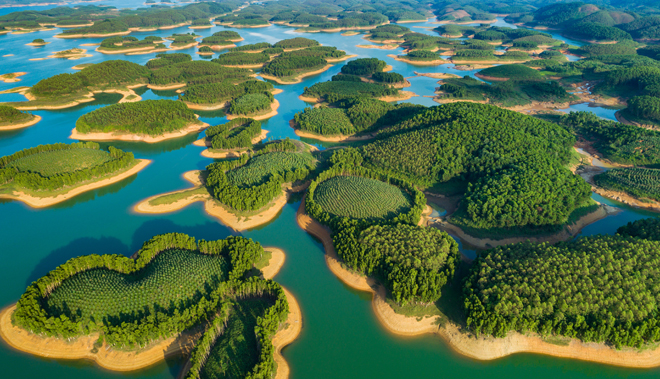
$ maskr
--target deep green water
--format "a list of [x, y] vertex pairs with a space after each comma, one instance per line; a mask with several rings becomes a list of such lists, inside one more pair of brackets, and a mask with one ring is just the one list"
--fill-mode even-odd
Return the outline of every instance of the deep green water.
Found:
[[[278, 218], [269, 224], [241, 234], [268, 246], [276, 246], [286, 250], [287, 260], [276, 280], [289, 289], [299, 301], [303, 314], [303, 330], [298, 340], [284, 350], [284, 355], [291, 367], [291, 378], [393, 378], [472, 377], [507, 378], [658, 377], [660, 369], [647, 370], [627, 369], [529, 354], [519, 354], [491, 362], [475, 361], [456, 354], [444, 341], [435, 336], [407, 338], [392, 335], [380, 326], [371, 311], [370, 295], [347, 288], [326, 267], [321, 244], [298, 227], [295, 220], [295, 212], [299, 204], [299, 199], [285, 206]], [[221, 239], [233, 233], [207, 214], [199, 203], [175, 213], [162, 215], [134, 214], [132, 206], [148, 196], [188, 187], [181, 175], [186, 171], [203, 168], [213, 161], [200, 156], [201, 148], [190, 144], [199, 136], [190, 136], [179, 140], [153, 145], [135, 143], [114, 144], [123, 149], [133, 151], [137, 157], [150, 159], [154, 162], [140, 173], [112, 186], [86, 193], [60, 205], [41, 210], [35, 210], [14, 201], [0, 202], [0, 255], [4, 261], [0, 268], [0, 308], [10, 304], [18, 299], [28, 284], [71, 257], [93, 253], [117, 253], [129, 255], [139, 249], [143, 241], [159, 233], [182, 232], [204, 239]], [[41, 79], [62, 72], [70, 72], [73, 65], [112, 59], [127, 59], [141, 64], [153, 56], [106, 56], [92, 51], [93, 57], [74, 61], [65, 60], [27, 61], [28, 58], [44, 57], [51, 52], [75, 47], [83, 43], [97, 43], [101, 39], [61, 40], [52, 37], [57, 31], [0, 36], [0, 55], [16, 54], [0, 60], [0, 73], [28, 71], [20, 83], [0, 84], [0, 90], [22, 85], [32, 85]], [[15, 351], [0, 342], [0, 378], [54, 378], [61, 379], [130, 377], [141, 378], [174, 378], [180, 370], [181, 359], [173, 359], [137, 373], [123, 374], [108, 372], [87, 361], [62, 361], [38, 358]], [[116, 99], [104, 95], [100, 101], [67, 110], [34, 112], [44, 118], [40, 123], [24, 130], [0, 134], [0, 157], [39, 144], [70, 141], [68, 137], [78, 117]], [[296, 137], [287, 122], [306, 105], [297, 98], [304, 88], [318, 81], [325, 81], [340, 70], [341, 62], [325, 73], [307, 79], [299, 85], [278, 86], [286, 91], [276, 96], [281, 105], [277, 116], [264, 123], [270, 137]], [[475, 73], [452, 70], [448, 65], [435, 67], [417, 68], [386, 57], [399, 51], [356, 49], [355, 44], [368, 43], [357, 36], [346, 38], [334, 33], [303, 35], [354, 54], [382, 58], [406, 77], [414, 76], [413, 72], [449, 72], [462, 75]], [[614, 233], [617, 227], [635, 219], [650, 217], [651, 213], [622, 208], [622, 212], [584, 228], [583, 234]], [[298, 36], [289, 27], [273, 26], [268, 28], [238, 30], [247, 43], [276, 40]], [[408, 89], [420, 95], [432, 96], [437, 80], [421, 77], [410, 79], [413, 86]], [[24, 46], [34, 38], [43, 38], [53, 43], [41, 48]], [[171, 93], [146, 91], [142, 96], [146, 99], [175, 96]], [[188, 32], [186, 27], [171, 31], [134, 34], [140, 36]], [[203, 113], [202, 119], [213, 124], [223, 123], [224, 119]], [[0, 102], [25, 100], [20, 95], [0, 95]], [[411, 102], [434, 105], [430, 98], [416, 97]], [[222, 28], [215, 27], [197, 34], [209, 35]], [[424, 29], [413, 28], [416, 24], [405, 24], [416, 31], [431, 33]], [[599, 202], [614, 203], [594, 195]], [[467, 256], [474, 257], [474, 251], [463, 251]], [[187, 51], [197, 57], [193, 48]]]

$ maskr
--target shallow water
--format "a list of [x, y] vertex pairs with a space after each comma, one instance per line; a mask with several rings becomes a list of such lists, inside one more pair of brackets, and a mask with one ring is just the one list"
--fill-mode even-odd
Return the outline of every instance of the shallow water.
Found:
[[[442, 340], [435, 336], [408, 338], [389, 334], [376, 320], [371, 310], [370, 295], [350, 289], [339, 281], [325, 266], [322, 244], [296, 226], [295, 212], [299, 204], [297, 200], [285, 206], [278, 218], [269, 224], [241, 234], [268, 246], [278, 246], [287, 252], [287, 261], [276, 279], [297, 297], [303, 312], [303, 330], [300, 338], [283, 352], [291, 367], [291, 378], [410, 378], [447, 376], [504, 378], [527, 377], [549, 378], [616, 377], [657, 378], [660, 370], [634, 370], [528, 354], [521, 354], [489, 362], [480, 362], [458, 355]], [[129, 256], [148, 238], [160, 233], [181, 232], [205, 239], [219, 239], [235, 233], [204, 213], [202, 204], [197, 203], [173, 214], [155, 215], [136, 214], [131, 209], [137, 202], [151, 195], [190, 187], [181, 175], [188, 170], [201, 169], [213, 161], [199, 156], [203, 148], [191, 145], [197, 135], [153, 145], [125, 142], [112, 144], [154, 162], [137, 175], [111, 186], [87, 193], [54, 207], [36, 210], [14, 201], [0, 201], [0, 253], [4, 261], [0, 268], [0, 307], [14, 303], [31, 282], [72, 257], [93, 253], [117, 253]], [[16, 56], [0, 60], [0, 73], [28, 71], [20, 83], [0, 84], [0, 90], [22, 85], [32, 85], [41, 79], [62, 72], [70, 72], [73, 65], [113, 59], [125, 59], [143, 64], [154, 55], [124, 56], [106, 56], [92, 51], [93, 57], [74, 61], [63, 59], [31, 61], [27, 59], [74, 47], [84, 43], [98, 43], [101, 39], [60, 40], [52, 37], [57, 31], [0, 36], [0, 55], [12, 53]], [[2, 377], [70, 379], [87, 378], [174, 378], [180, 370], [181, 359], [172, 359], [136, 373], [124, 374], [108, 372], [86, 361], [61, 361], [33, 357], [13, 350], [0, 342], [0, 365], [3, 369]], [[72, 141], [67, 138], [78, 117], [117, 99], [102, 95], [100, 101], [61, 111], [36, 111], [44, 120], [24, 130], [0, 134], [0, 157], [41, 144]], [[281, 105], [278, 115], [263, 124], [273, 138], [297, 138], [288, 124], [293, 115], [308, 105], [298, 99], [304, 88], [338, 73], [343, 62], [297, 85], [275, 85], [286, 91], [276, 96]], [[336, 33], [301, 34], [363, 57], [377, 57], [386, 61], [407, 78], [415, 72], [456, 72], [448, 65], [433, 67], [415, 67], [386, 57], [401, 51], [365, 50], [354, 46], [365, 42], [360, 36], [343, 37]], [[585, 228], [582, 234], [614, 233], [617, 227], [630, 221], [656, 215], [632, 209], [594, 195], [597, 200], [620, 207], [624, 210]], [[272, 26], [267, 28], [237, 30], [246, 40], [242, 44], [262, 41], [266, 36], [272, 41], [299, 35], [288, 27]], [[433, 95], [437, 79], [415, 77], [409, 89], [421, 96], [409, 101], [427, 105], [436, 104], [422, 95]], [[173, 98], [173, 93], [147, 91], [142, 95], [144, 99]], [[137, 36], [166, 35], [191, 31], [183, 27], [175, 30], [133, 34]], [[34, 38], [43, 38], [54, 42], [42, 48], [24, 46]], [[204, 113], [201, 120], [215, 124], [225, 122], [223, 118]], [[16, 101], [18, 95], [0, 95], [0, 101]], [[208, 35], [223, 28], [215, 27], [197, 34]], [[476, 251], [462, 250], [467, 257], [474, 258]], [[185, 51], [197, 56], [194, 48]]]

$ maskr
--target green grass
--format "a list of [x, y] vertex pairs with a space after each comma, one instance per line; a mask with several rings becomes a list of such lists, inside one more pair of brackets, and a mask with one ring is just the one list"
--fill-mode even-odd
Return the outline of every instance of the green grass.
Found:
[[551, 335], [551, 336], [544, 337], [542, 338], [544, 342], [555, 345], [560, 346], [568, 346], [570, 343], [571, 339], [567, 337], [559, 336], [555, 335]]
[[239, 301], [233, 306], [224, 331], [216, 340], [199, 376], [203, 379], [236, 378], [245, 378], [248, 374], [259, 361], [259, 348], [255, 331], [257, 317], [262, 316], [268, 307], [272, 306], [272, 302], [258, 298]]
[[264, 183], [274, 172], [283, 172], [287, 170], [291, 171], [301, 168], [310, 167], [313, 163], [314, 159], [312, 155], [308, 153], [280, 152], [273, 152], [271, 153], [263, 154], [252, 158], [244, 165], [228, 172], [227, 176], [231, 184], [240, 187], [250, 187]]
[[315, 201], [326, 211], [334, 215], [363, 219], [387, 219], [395, 217], [399, 214], [408, 212], [411, 206], [411, 200], [408, 194], [397, 187], [374, 179], [352, 176], [337, 176], [324, 181], [317, 186], [314, 196]]
[[259, 270], [263, 269], [265, 267], [269, 264], [271, 257], [272, 259], [272, 254], [270, 251], [264, 250], [264, 252], [262, 256], [255, 262], [255, 267]]
[[198, 301], [204, 293], [226, 279], [229, 268], [228, 262], [220, 256], [212, 256], [185, 250], [170, 250], [159, 254], [143, 269], [135, 273], [127, 275], [108, 269], [94, 269], [81, 272], [63, 281], [46, 299], [46, 307], [50, 314], [78, 314], [83, 318], [91, 318], [101, 320], [106, 317], [142, 311], [146, 307], [151, 308], [156, 306], [170, 310], [172, 303], [177, 306], [182, 302]]
[[205, 195], [209, 193], [206, 187], [201, 186], [193, 189], [173, 193], [160, 196], [149, 201], [149, 204], [155, 206], [160, 205], [171, 204], [183, 199], [196, 195]]
[[90, 149], [69, 149], [62, 150], [43, 152], [24, 157], [12, 162], [10, 165], [17, 168], [21, 171], [27, 171], [39, 173], [43, 176], [52, 176], [65, 173], [68, 173], [96, 166], [112, 160], [112, 158], [108, 152], [102, 150]]

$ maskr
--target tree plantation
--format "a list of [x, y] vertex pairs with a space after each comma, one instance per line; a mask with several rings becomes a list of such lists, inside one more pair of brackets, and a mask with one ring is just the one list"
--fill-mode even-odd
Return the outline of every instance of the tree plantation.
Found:
[[[280, 286], [270, 281], [245, 276], [264, 250], [260, 245], [242, 237], [232, 237], [216, 241], [197, 240], [184, 234], [173, 233], [154, 237], [145, 243], [134, 259], [118, 255], [92, 255], [73, 258], [30, 285], [18, 303], [13, 320], [16, 325], [35, 333], [50, 336], [74, 337], [100, 331], [106, 343], [111, 346], [135, 349], [152, 341], [175, 335], [195, 325], [203, 325], [217, 313], [227, 312], [227, 306], [236, 300], [267, 295], [276, 299], [277, 306], [268, 312], [271, 327], [262, 335], [264, 346], [286, 316], [288, 309]], [[265, 348], [266, 355], [272, 355], [272, 349]], [[230, 333], [229, 338], [240, 338]], [[273, 359], [265, 357], [266, 363]]]
[[181, 102], [169, 100], [146, 100], [141, 102], [116, 104], [101, 108], [82, 116], [76, 123], [76, 130], [82, 134], [98, 132], [106, 133], [119, 132], [135, 134], [144, 134], [152, 136], [157, 136], [183, 129], [191, 125], [201, 125], [192, 111]]
[[552, 333], [592, 342], [607, 342], [617, 346], [640, 346], [660, 339], [660, 328], [657, 317], [658, 276], [656, 263], [660, 249], [659, 242], [617, 235], [588, 237], [555, 245], [522, 243], [495, 248], [479, 258], [472, 267], [464, 288], [465, 306], [468, 327], [476, 333], [503, 337], [511, 330], [535, 332], [544, 335]]
[[81, 142], [68, 145], [60, 143], [49, 145], [40, 145], [34, 148], [22, 150], [12, 155], [0, 158], [0, 188], [11, 188], [15, 187], [39, 191], [51, 191], [73, 186], [117, 172], [123, 171], [135, 165], [136, 161], [132, 153], [126, 153], [111, 146], [108, 152], [101, 150], [99, 144], [92, 142]]

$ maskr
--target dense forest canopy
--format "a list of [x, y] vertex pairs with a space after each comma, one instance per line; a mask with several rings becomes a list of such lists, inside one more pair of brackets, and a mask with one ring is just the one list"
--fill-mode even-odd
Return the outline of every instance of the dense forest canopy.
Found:
[[144, 134], [152, 136], [157, 136], [183, 129], [191, 125], [200, 124], [192, 110], [188, 109], [184, 103], [171, 100], [143, 100], [145, 101], [114, 104], [91, 112], [80, 117], [76, 123], [76, 130], [81, 133], [88, 133], [99, 132], [103, 133], [122, 132], [137, 134]]
[[511, 330], [536, 332], [545, 335], [552, 333], [579, 338], [585, 341], [607, 342], [618, 346], [639, 346], [660, 339], [660, 322], [657, 318], [658, 288], [657, 262], [660, 246], [658, 242], [616, 235], [587, 237], [555, 245], [523, 243], [495, 248], [478, 258], [471, 269], [464, 288], [465, 304], [468, 326], [476, 333], [503, 337]]

